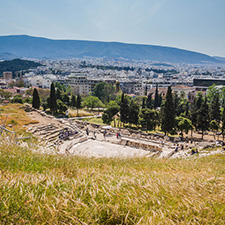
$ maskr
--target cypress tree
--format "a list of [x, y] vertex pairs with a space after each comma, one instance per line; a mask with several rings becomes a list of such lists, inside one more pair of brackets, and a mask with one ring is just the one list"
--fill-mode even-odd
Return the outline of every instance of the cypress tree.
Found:
[[185, 114], [186, 118], [189, 118], [190, 117], [189, 112], [189, 103], [190, 102], [186, 101], [185, 108]]
[[175, 116], [179, 116], [180, 106], [180, 99], [177, 94], [178, 93], [174, 93], [173, 97], [173, 101], [175, 112]]
[[76, 97], [73, 95], [72, 94], [71, 105], [72, 107], [76, 107]]
[[159, 107], [161, 107], [162, 101], [162, 94], [160, 94], [159, 97]]
[[191, 110], [190, 114], [191, 113], [190, 117], [191, 117], [192, 124], [194, 125], [196, 129], [198, 128], [197, 125], [197, 119], [199, 112], [199, 110], [203, 102], [203, 97], [202, 93], [198, 92], [197, 95], [198, 96], [194, 99], [194, 103], [192, 105]]
[[78, 111], [81, 107], [81, 96], [79, 95], [78, 94], [76, 103], [77, 113], [77, 117], [78, 115]]
[[175, 111], [173, 102], [172, 91], [171, 86], [169, 86], [167, 91], [165, 103], [162, 108], [162, 129], [165, 133], [165, 136], [168, 132], [170, 133], [172, 132], [175, 126]]
[[129, 107], [129, 123], [137, 125], [138, 122], [139, 108], [138, 104], [132, 100]]
[[150, 109], [152, 109], [152, 93], [150, 93], [147, 98], [146, 103], [146, 107]]
[[155, 94], [154, 103], [154, 107], [155, 109], [160, 106], [159, 104], [159, 100], [158, 87], [158, 83], [156, 86]]
[[146, 107], [146, 97], [143, 97], [142, 100], [142, 109]]
[[202, 132], [202, 138], [203, 140], [204, 131], [208, 130], [210, 125], [209, 112], [209, 110], [207, 102], [207, 97], [205, 97], [205, 99], [200, 108], [198, 112], [197, 119], [197, 124], [198, 130], [199, 128]]
[[123, 92], [120, 105], [120, 118], [121, 122], [126, 123], [130, 122], [129, 121], [129, 106], [127, 97], [126, 97]]
[[144, 95], [147, 96], [147, 92], [148, 88], [146, 84], [145, 89]]
[[49, 107], [51, 111], [52, 115], [56, 112], [57, 108], [56, 97], [55, 92], [55, 88], [53, 82], [51, 85], [50, 96], [49, 103]]
[[216, 94], [213, 96], [212, 103], [210, 105], [210, 121], [214, 120], [219, 124], [221, 119], [220, 104], [219, 100], [219, 96], [220, 95]]
[[40, 100], [38, 92], [36, 88], [34, 88], [33, 94], [32, 107], [38, 109], [40, 108]]
[[223, 104], [223, 108], [222, 121], [222, 130], [223, 140], [224, 138], [225, 124], [225, 104]]

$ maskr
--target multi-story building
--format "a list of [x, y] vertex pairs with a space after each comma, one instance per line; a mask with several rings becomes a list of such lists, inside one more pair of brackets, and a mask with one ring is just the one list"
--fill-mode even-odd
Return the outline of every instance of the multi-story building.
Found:
[[86, 75], [84, 74], [80, 74], [78, 75], [72, 75], [68, 76], [68, 77], [65, 81], [65, 85], [68, 86], [70, 85], [71, 89], [73, 93], [73, 94], [77, 95], [79, 94], [84, 95], [88, 95], [89, 93], [94, 91], [94, 87], [100, 82], [112, 83], [113, 85], [116, 81], [115, 80], [107, 79], [88, 79]]
[[142, 95], [143, 93], [143, 88], [141, 83], [136, 81], [122, 81], [124, 82], [120, 82], [120, 86], [122, 91], [123, 92], [127, 94], [129, 94]]
[[12, 72], [6, 71], [4, 72], [3, 73], [3, 79], [6, 80], [11, 80], [12, 78]]

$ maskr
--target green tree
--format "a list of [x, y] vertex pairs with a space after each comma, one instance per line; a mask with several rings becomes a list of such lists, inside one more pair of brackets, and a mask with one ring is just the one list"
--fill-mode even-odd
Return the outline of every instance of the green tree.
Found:
[[18, 103], [23, 104], [23, 100], [21, 95], [16, 95], [12, 98], [14, 99], [11, 99], [11, 103]]
[[55, 91], [54, 83], [52, 83], [51, 86], [50, 92], [49, 107], [51, 111], [52, 115], [56, 112], [57, 108], [56, 98]]
[[176, 117], [177, 116], [181, 115], [180, 114], [181, 109], [180, 111], [181, 108], [181, 101], [177, 93], [174, 93], [173, 96], [173, 103]]
[[128, 96], [123, 95], [125, 94], [123, 92], [120, 105], [120, 118], [121, 122], [126, 123], [130, 122], [129, 121], [129, 101], [127, 97]]
[[129, 123], [137, 125], [138, 123], [139, 116], [138, 118], [139, 112], [139, 107], [137, 103], [133, 100], [132, 100], [129, 106], [129, 119], [128, 117]]
[[46, 101], [47, 102], [42, 102], [42, 106], [44, 111], [48, 108], [48, 102]]
[[200, 108], [198, 112], [197, 119], [197, 128], [201, 130], [202, 132], [202, 140], [203, 138], [205, 130], [206, 132], [209, 128], [210, 124], [209, 114], [209, 110], [207, 102], [207, 97], [205, 97], [205, 99]]
[[223, 138], [224, 140], [225, 128], [225, 103], [223, 106], [222, 120], [222, 132]]
[[115, 89], [113, 85], [111, 84], [109, 84], [105, 82], [99, 82], [94, 88], [94, 96], [98, 97], [103, 103], [109, 102], [109, 101], [114, 99], [114, 93]]
[[62, 100], [62, 96], [61, 98], [62, 91], [58, 88], [57, 87], [56, 95], [56, 99], [58, 99]]
[[118, 93], [120, 90], [120, 82], [118, 81], [117, 80], [115, 85], [116, 87], [116, 92]]
[[54, 84], [55, 88], [61, 90], [59, 91], [64, 91], [63, 85], [62, 84], [58, 82], [54, 82]]
[[84, 98], [84, 106], [88, 107], [86, 108], [91, 108], [92, 109], [98, 106], [98, 102], [101, 100], [97, 97], [95, 96], [88, 96]]
[[71, 88], [71, 86], [69, 84], [68, 87], [66, 89], [66, 93], [70, 95], [72, 91]]
[[65, 113], [65, 111], [69, 108], [59, 99], [57, 99], [57, 108], [59, 111], [59, 113]]
[[[214, 139], [215, 139], [215, 133], [218, 131], [219, 128], [219, 124], [217, 123], [217, 121], [213, 120], [210, 122], [210, 129], [213, 131], [214, 134]], [[215, 132], [215, 133], [214, 133]]]
[[76, 107], [76, 98], [73, 94], [71, 100], [71, 105], [73, 108]]
[[70, 99], [69, 95], [67, 94], [69, 93], [64, 92], [63, 94], [62, 92], [61, 98], [62, 102], [67, 105], [69, 105]]
[[154, 103], [154, 107], [155, 109], [160, 106], [159, 104], [159, 100], [158, 87], [158, 83], [156, 86], [155, 94]]
[[207, 90], [207, 95], [206, 95], [209, 102], [213, 102], [212, 101], [215, 95], [219, 95], [220, 93], [219, 87], [218, 89], [216, 86], [216, 84], [214, 84], [210, 86]]
[[11, 98], [12, 94], [12, 93], [5, 91], [3, 90], [5, 89], [0, 89], [0, 99], [3, 100], [9, 100]]
[[36, 88], [34, 88], [33, 95], [32, 106], [33, 108], [38, 109], [40, 108], [40, 100], [38, 92]]
[[140, 123], [142, 127], [142, 128], [146, 128], [146, 130], [151, 130], [155, 129], [155, 128], [157, 124], [157, 114], [156, 110], [152, 109], [145, 108], [141, 110], [140, 117], [139, 116]]
[[147, 92], [148, 88], [146, 84], [145, 89], [144, 95], [147, 96]]
[[199, 110], [203, 102], [203, 96], [201, 92], [198, 92], [194, 100], [194, 103], [191, 105], [190, 116], [192, 123], [195, 127], [197, 130], [197, 118], [199, 114]]
[[165, 103], [162, 108], [161, 114], [162, 118], [161, 128], [165, 133], [166, 136], [169, 131], [170, 134], [173, 130], [175, 126], [175, 112], [173, 100], [172, 91], [171, 86], [169, 86], [167, 91]]
[[108, 105], [107, 104], [107, 108], [103, 113], [102, 118], [103, 122], [107, 124], [111, 124], [111, 123], [113, 120], [114, 118], [114, 126], [115, 124], [115, 115], [119, 112], [120, 108], [120, 106], [114, 101], [110, 101]]
[[79, 110], [81, 107], [81, 96], [79, 95], [78, 94], [76, 103], [77, 113], [77, 117], [78, 115]]
[[193, 129], [193, 126], [191, 120], [188, 119], [183, 117], [179, 117], [178, 120], [178, 128], [181, 132], [183, 137], [183, 133], [184, 131], [187, 135], [189, 131]]
[[150, 109], [154, 108], [153, 107], [152, 96], [154, 94], [150, 93], [147, 98], [146, 103], [146, 107]]
[[221, 118], [220, 104], [219, 99], [219, 94], [215, 94], [212, 99], [212, 101], [210, 105], [210, 111], [209, 116], [210, 114], [210, 119], [211, 121], [215, 120], [219, 125]]
[[146, 107], [146, 97], [143, 97], [142, 100], [142, 109]]

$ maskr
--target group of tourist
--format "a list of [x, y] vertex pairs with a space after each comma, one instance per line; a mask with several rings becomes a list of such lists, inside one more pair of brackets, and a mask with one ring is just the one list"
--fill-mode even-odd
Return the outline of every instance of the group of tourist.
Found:
[[59, 139], [62, 140], [67, 140], [70, 138], [68, 137], [74, 135], [78, 133], [77, 131], [71, 132], [71, 131], [67, 129], [64, 129], [60, 131], [59, 135]]

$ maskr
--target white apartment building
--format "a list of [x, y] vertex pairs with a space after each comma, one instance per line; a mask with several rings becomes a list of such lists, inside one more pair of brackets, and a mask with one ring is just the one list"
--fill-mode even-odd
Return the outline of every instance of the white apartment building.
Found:
[[26, 82], [30, 83], [32, 86], [36, 86], [40, 88], [50, 88], [52, 82], [55, 81], [56, 81], [56, 76], [54, 75], [47, 75], [45, 76], [40, 76], [30, 77], [26, 78]]
[[88, 95], [89, 93], [94, 91], [94, 88], [96, 84], [100, 82], [114, 83], [117, 81], [115, 80], [94, 79], [87, 79], [87, 76], [84, 74], [81, 74], [77, 75], [72, 75], [68, 76], [68, 77], [65, 81], [65, 85], [68, 86], [70, 85], [71, 89], [73, 93], [73, 94], [78, 95], [78, 94], [83, 95]]

